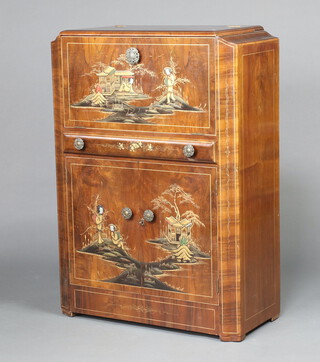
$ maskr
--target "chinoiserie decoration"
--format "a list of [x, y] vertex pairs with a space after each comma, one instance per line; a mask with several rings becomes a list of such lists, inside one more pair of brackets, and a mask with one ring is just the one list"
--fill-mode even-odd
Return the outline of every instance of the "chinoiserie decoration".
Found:
[[[101, 110], [103, 114], [110, 113], [107, 117], [99, 120], [99, 122], [126, 123], [157, 124], [150, 119], [156, 117], [161, 117], [173, 115], [176, 111], [183, 112], [206, 112], [207, 104], [192, 107], [184, 97], [183, 92], [184, 88], [190, 89], [195, 87], [187, 77], [180, 75], [179, 65], [174, 59], [174, 54], [168, 59], [166, 59], [162, 72], [158, 74], [154, 71], [148, 68], [142, 63], [138, 63], [140, 58], [139, 51], [135, 48], [130, 48], [123, 54], [119, 54], [119, 56], [108, 64], [100, 62], [92, 65], [92, 70], [82, 76], [95, 75], [95, 83], [92, 84], [91, 93], [78, 102], [71, 104], [72, 108], [93, 108]], [[153, 91], [154, 94], [146, 94], [143, 90], [143, 82], [151, 80], [157, 84]], [[139, 105], [138, 102], [143, 102], [143, 106]]]
[[[192, 234], [193, 228], [206, 227], [195, 210], [200, 208], [194, 201], [193, 197], [177, 184], [172, 184], [160, 195], [151, 201], [154, 210], [162, 211], [160, 215], [167, 214], [163, 220], [166, 226], [166, 232], [153, 240], [145, 241], [165, 251], [168, 255], [159, 261], [142, 262], [134, 258], [126, 244], [126, 238], [121, 229], [125, 229], [125, 224], [106, 223], [108, 213], [114, 213], [114, 210], [107, 210], [107, 199], [105, 203], [97, 194], [93, 205], [87, 207], [95, 222], [88, 227], [82, 235], [89, 233], [91, 240], [79, 252], [99, 255], [107, 262], [114, 263], [122, 270], [118, 276], [102, 281], [179, 292], [184, 292], [179, 285], [173, 286], [161, 281], [161, 275], [181, 268], [185, 265], [195, 265], [202, 259], [210, 259], [210, 255], [200, 249]], [[154, 221], [154, 211], [147, 209], [140, 220], [140, 225]], [[126, 206], [122, 211], [123, 218], [127, 220], [132, 211]], [[183, 212], [181, 208], [186, 205], [191, 205], [188, 209]]]

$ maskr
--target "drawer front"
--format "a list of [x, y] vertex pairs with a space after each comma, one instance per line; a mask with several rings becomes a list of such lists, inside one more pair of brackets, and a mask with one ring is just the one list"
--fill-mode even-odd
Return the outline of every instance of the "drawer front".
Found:
[[[64, 151], [70, 153], [76, 152], [80, 154], [102, 155], [126, 157], [145, 158], [159, 159], [176, 160], [195, 162], [215, 162], [215, 142], [194, 142], [190, 144], [186, 142], [159, 141], [142, 139], [129, 139], [97, 137], [77, 135], [64, 135]], [[76, 142], [80, 142], [79, 146]]]
[[203, 165], [189, 165], [185, 163], [170, 164], [153, 161], [135, 161], [102, 158], [67, 156], [66, 160], [68, 200], [68, 207], [70, 278], [72, 284], [117, 292], [138, 293], [147, 298], [162, 298], [211, 304], [217, 304], [216, 283], [217, 275], [216, 208], [215, 182], [216, 168]]
[[[122, 36], [95, 37], [63, 36], [62, 43], [64, 105], [64, 127], [74, 127], [115, 130], [125, 130], [129, 132], [146, 132], [186, 134], [214, 134], [214, 57], [212, 37], [186, 37], [180, 36], [169, 37], [143, 36], [127, 38]], [[129, 48], [136, 48], [140, 58], [137, 64], [129, 64], [126, 57]]]

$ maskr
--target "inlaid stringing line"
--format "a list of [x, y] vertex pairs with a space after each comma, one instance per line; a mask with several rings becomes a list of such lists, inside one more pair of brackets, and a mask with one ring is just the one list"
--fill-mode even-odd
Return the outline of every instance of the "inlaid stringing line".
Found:
[[[221, 259], [221, 305], [222, 309], [221, 318], [222, 321], [221, 326], [222, 332], [226, 334], [231, 334], [238, 333], [239, 329], [238, 319], [239, 315], [238, 304], [238, 260], [238, 255], [236, 233], [236, 222], [235, 225], [235, 239], [234, 243], [236, 263], [235, 262], [236, 291], [235, 295], [236, 303], [236, 332], [228, 332], [223, 330], [224, 326], [224, 304], [223, 271], [222, 264], [223, 260], [222, 247], [222, 240], [220, 244], [221, 252], [220, 251]], [[227, 243], [229, 249], [230, 239], [230, 213], [229, 184], [230, 180], [229, 167], [229, 156], [230, 152], [229, 145], [229, 111], [228, 104], [226, 104], [226, 142], [226, 165], [227, 185], [226, 189], [227, 195], [227, 228], [228, 232]], [[232, 48], [232, 57], [233, 65], [232, 69], [233, 81], [235, 74], [235, 57], [234, 46], [228, 44], [219, 38], [217, 47], [218, 51], [218, 85], [219, 83], [218, 92], [219, 95], [218, 100], [220, 100], [220, 42], [229, 47]], [[232, 94], [233, 103], [234, 147], [236, 147], [236, 123], [235, 96], [234, 85]], [[221, 131], [220, 127], [221, 113], [220, 103], [218, 109], [219, 118], [217, 123], [219, 124], [219, 144], [221, 144]], [[221, 150], [219, 156], [220, 165], [219, 169], [220, 189], [220, 195], [222, 195], [221, 176], [222, 172], [221, 167]], [[220, 200], [219, 212], [220, 210], [220, 232], [222, 229], [222, 205]], [[227, 82], [227, 74], [225, 74], [226, 80], [226, 99], [229, 100], [228, 89], [229, 85]], [[236, 218], [237, 205], [235, 201], [234, 211], [235, 213], [235, 222]], [[235, 172], [235, 188], [236, 186], [236, 181], [237, 173]]]
[[[71, 120], [70, 110], [71, 106], [70, 91], [70, 80], [69, 57], [69, 44], [74, 45], [92, 45], [90, 44], [97, 45], [132, 45], [132, 43], [101, 43], [103, 42], [93, 43], [69, 42], [66, 44], [67, 52], [66, 50], [67, 56], [67, 63], [68, 95], [68, 112], [69, 122], [84, 122], [93, 123], [98, 121], [82, 120]], [[209, 56], [210, 44], [171, 44], [178, 46], [207, 46], [208, 66], [208, 126], [191, 126], [197, 129], [211, 129], [211, 107], [210, 102], [211, 98], [210, 83], [210, 58]], [[169, 127], [186, 128], [186, 126], [176, 125], [162, 124], [157, 126], [165, 127]], [[160, 44], [134, 43], [137, 45], [146, 45], [167, 46], [167, 44]], [[156, 126], [153, 124], [139, 124], [139, 126]], [[64, 126], [66, 127], [65, 111], [64, 112]], [[62, 67], [62, 77], [63, 75], [63, 69]], [[154, 132], [157, 133], [164, 133], [162, 132]], [[136, 130], [129, 130], [133, 132]], [[63, 94], [64, 92], [64, 86], [63, 88]], [[65, 109], [65, 103], [63, 108]], [[63, 54], [63, 49], [61, 53]], [[95, 129], [95, 127], [92, 128]]]
[[[126, 44], [126, 43], [84, 43], [77, 42], [73, 43], [69, 42], [67, 44], [67, 52], [68, 86], [68, 99], [69, 103], [68, 110], [69, 118], [69, 122], [80, 122], [79, 120], [71, 120], [70, 111], [71, 105], [70, 107], [71, 102], [70, 97], [70, 79], [69, 74], [70, 76], [69, 67], [69, 44], [74, 45], [82, 44], [83, 45], [95, 44], [98, 45], [133, 45], [130, 43]], [[210, 90], [210, 70], [209, 51], [210, 47], [209, 44], [174, 44], [172, 45], [185, 46], [207, 46], [208, 62], [208, 105], [209, 105], [208, 109], [209, 111], [208, 126], [196, 126], [196, 128], [202, 128], [206, 129], [210, 128], [211, 111], [210, 104], [211, 93]], [[171, 126], [183, 128], [187, 126], [173, 125], [165, 124], [161, 124], [161, 127], [173, 127]], [[167, 46], [167, 44], [147, 44], [141, 43], [143, 44], [134, 43], [137, 45], [156, 45]], [[155, 126], [151, 124], [145, 124], [139, 124], [139, 126]], [[93, 120], [93, 121], [89, 120], [85, 120], [81, 122], [90, 122], [93, 123], [98, 121]], [[180, 111], [175, 111], [178, 112]], [[156, 132], [159, 133], [161, 132]]]
[[[74, 289], [74, 293], [75, 307], [82, 310], [90, 311], [100, 313], [111, 314], [126, 317], [132, 318], [132, 315], [128, 315], [117, 313], [109, 313], [105, 311], [90, 309], [76, 306], [76, 291], [79, 292], [90, 294], [90, 293], [95, 294], [105, 295], [106, 294], [97, 292], [89, 291], [85, 291], [77, 289]], [[150, 320], [154, 321], [155, 322], [162, 322], [169, 323], [174, 325], [189, 326], [193, 326], [201, 329], [208, 330], [213, 330], [209, 327], [205, 327], [187, 324], [180, 323], [176, 322], [169, 322], [166, 320], [162, 320], [150, 318], [140, 317], [139, 315], [139, 319]], [[215, 329], [215, 309], [208, 309], [213, 312], [214, 328], [212, 328]], [[156, 303], [169, 304], [163, 302], [157, 301]], [[183, 305], [176, 304], [174, 305], [181, 306], [188, 308], [187, 307]], [[145, 300], [137, 298], [135, 298], [143, 301]], [[126, 298], [127, 297], [121, 296], [122, 298]], [[128, 296], [127, 299], [129, 299]]]
[[[209, 296], [189, 293], [184, 293], [184, 295], [198, 296], [211, 298], [214, 296], [213, 289], [213, 263], [212, 259], [213, 253], [213, 246], [212, 223], [212, 194], [211, 189], [212, 177], [211, 173], [207, 174], [206, 173], [194, 172], [172, 171], [155, 169], [147, 168], [139, 168], [139, 170], [148, 171], [164, 172], [169, 173], [192, 174], [204, 176], [209, 176], [210, 190], [210, 225], [211, 229], [210, 238], [210, 246], [211, 256], [210, 260], [211, 278], [211, 295]], [[72, 225], [75, 225], [73, 211], [73, 177], [72, 166], [80, 166], [97, 167], [106, 168], [123, 169], [127, 169], [132, 170], [132, 167], [111, 166], [101, 165], [83, 164], [79, 163], [71, 163], [70, 166], [71, 190], [71, 194], [72, 200], [71, 199], [72, 207]], [[77, 277], [75, 265], [76, 265], [75, 256], [75, 252], [73, 252], [73, 280], [85, 280], [93, 282], [99, 282], [99, 281]], [[74, 226], [73, 229], [73, 251], [75, 251], [75, 243]], [[216, 171], [216, 167], [196, 166], [202, 168], [208, 168]], [[163, 165], [167, 165], [166, 163], [154, 162], [156, 164]], [[135, 162], [133, 161], [126, 161], [116, 160], [119, 162]], [[66, 160], [72, 158], [73, 157], [67, 157]], [[189, 168], [189, 165], [182, 165]], [[140, 163], [151, 164], [146, 162], [145, 162]], [[89, 157], [84, 159], [90, 159]], [[112, 162], [116, 162], [114, 159]], [[137, 288], [143, 288], [142, 286]]]
[[[242, 92], [244, 92], [243, 69], [243, 58], [247, 56], [259, 54], [273, 52], [274, 54], [274, 49], [268, 49], [270, 50], [266, 50], [258, 52], [247, 53], [242, 55]], [[276, 304], [275, 299], [272, 304], [260, 311], [259, 311], [247, 318], [247, 312], [246, 303], [244, 303], [244, 312], [245, 320], [247, 321], [266, 310], [270, 308]], [[275, 227], [276, 223], [274, 221], [274, 252], [275, 250], [275, 239], [276, 241], [275, 234]], [[244, 299], [245, 301], [247, 297], [246, 292], [246, 288], [244, 288]], [[243, 263], [244, 273], [245, 275], [246, 271], [246, 263]], [[274, 289], [274, 297], [276, 294], [276, 288], [275, 283], [273, 283]], [[244, 254], [245, 256], [246, 250], [246, 246], [243, 242]], [[274, 172], [274, 186], [275, 184], [275, 176], [276, 172]], [[242, 110], [242, 119], [244, 119], [243, 111], [243, 107]], [[275, 208], [275, 203], [276, 198], [274, 198], [274, 210]], [[243, 194], [244, 192], [244, 182], [243, 184]], [[275, 62], [275, 57], [273, 57], [273, 58]], [[275, 139], [275, 135], [274, 133], [274, 137]], [[274, 142], [275, 144], [275, 140], [274, 138]]]
[[[71, 178], [72, 200], [72, 213], [73, 211], [73, 181], [72, 166], [76, 165], [77, 166], [100, 167], [104, 168], [127, 169], [131, 170], [133, 168], [127, 167], [108, 166], [100, 165], [80, 164], [76, 164], [75, 163], [71, 164]], [[152, 169], [143, 169], [139, 168], [139, 170], [154, 171], [158, 172], [179, 173], [192, 174], [192, 172], [188, 173], [187, 172], [175, 171], [171, 171]], [[212, 298], [213, 296], [213, 284], [211, 283], [211, 294], [210, 296], [188, 293], [183, 293], [186, 295], [199, 296], [204, 297], [208, 297]], [[78, 277], [76, 275], [76, 268], [72, 268], [74, 269], [74, 279], [77, 279], [90, 281], [97, 282], [96, 280], [87, 279]], [[211, 184], [211, 174], [206, 174], [198, 173], [194, 172], [193, 174], [201, 175], [205, 175], [209, 176], [210, 182], [210, 186]], [[212, 237], [211, 239], [210, 245], [211, 249], [211, 257], [213, 253], [213, 248]], [[211, 276], [211, 280], [212, 282], [212, 268], [213, 270], [212, 263], [212, 258], [210, 260]], [[74, 235], [74, 227], [73, 230], [73, 250], [75, 250]], [[210, 206], [212, 203], [212, 196], [210, 192]], [[75, 253], [73, 253], [74, 265], [76, 264], [75, 261]], [[73, 225], [75, 225], [74, 220], [74, 218], [72, 218]], [[144, 288], [142, 287], [137, 287], [140, 288]], [[131, 286], [134, 287], [136, 286]]]
[[[236, 332], [239, 333], [240, 312], [239, 308], [240, 304], [239, 295], [239, 278], [238, 265], [239, 261], [237, 244], [238, 246], [239, 234], [238, 214], [239, 206], [239, 199], [238, 192], [239, 194], [238, 179], [238, 136], [238, 124], [236, 114], [236, 98], [234, 82], [236, 78], [235, 77], [235, 48], [233, 45], [232, 47], [233, 65], [232, 69], [233, 79], [233, 90], [232, 94], [233, 98], [233, 112], [234, 144], [234, 148], [233, 152], [234, 156], [234, 183], [235, 187], [234, 196], [234, 244], [236, 260], [235, 265], [236, 287], [236, 318], [237, 322], [236, 327]], [[238, 53], [236, 56], [238, 61]]]

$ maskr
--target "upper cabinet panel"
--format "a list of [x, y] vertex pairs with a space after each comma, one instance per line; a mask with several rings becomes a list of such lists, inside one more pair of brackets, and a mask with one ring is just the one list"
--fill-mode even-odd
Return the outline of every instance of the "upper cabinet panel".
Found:
[[[73, 127], [144, 132], [187, 134], [214, 134], [214, 68], [213, 37], [183, 37], [149, 36], [132, 38], [115, 36], [101, 37], [90, 37], [68, 36], [62, 37], [62, 55], [64, 100], [64, 126], [68, 128]], [[131, 65], [126, 55], [130, 54], [129, 48], [136, 48], [139, 59], [137, 63]]]

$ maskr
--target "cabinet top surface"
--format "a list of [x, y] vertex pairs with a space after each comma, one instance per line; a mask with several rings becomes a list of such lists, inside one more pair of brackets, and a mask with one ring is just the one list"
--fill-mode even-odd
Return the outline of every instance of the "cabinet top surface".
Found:
[[219, 33], [231, 33], [248, 30], [252, 31], [257, 30], [263, 30], [263, 26], [255, 25], [250, 26], [246, 25], [181, 25], [151, 25], [146, 26], [140, 25], [141, 26], [131, 25], [116, 25], [114, 26], [100, 27], [88, 29], [80, 29], [66, 30], [59, 33], [62, 35], [68, 35], [81, 34], [86, 33], [91, 34], [103, 32], [109, 33], [110, 32], [114, 33], [123, 32], [154, 32], [158, 33], [165, 32], [173, 32], [190, 33], [194, 32], [201, 33], [209, 33], [212, 35]]

